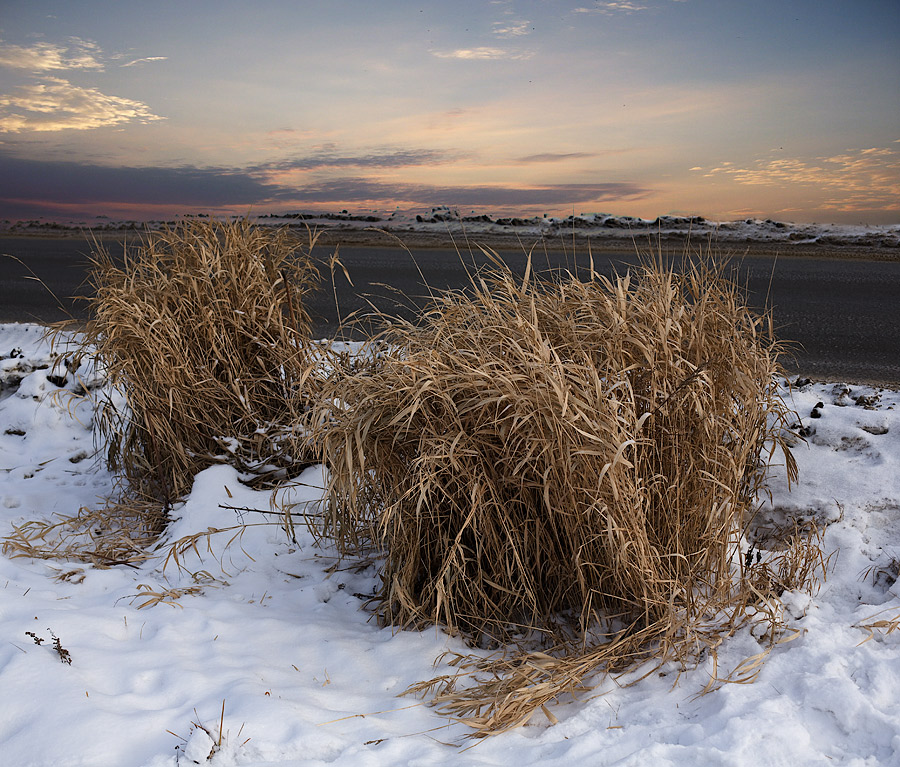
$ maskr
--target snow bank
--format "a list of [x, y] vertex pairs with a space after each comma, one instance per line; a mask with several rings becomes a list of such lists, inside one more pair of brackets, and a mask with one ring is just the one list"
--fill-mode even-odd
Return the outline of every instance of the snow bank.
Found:
[[[368, 225], [394, 230], [443, 232], [464, 230], [472, 236], [480, 234], [517, 234], [525, 238], [542, 237], [553, 239], [575, 235], [601, 241], [607, 239], [637, 238], [639, 242], [647, 237], [688, 238], [696, 242], [706, 242], [710, 237], [719, 244], [732, 243], [814, 244], [885, 248], [900, 248], [900, 225], [869, 225], [807, 224], [755, 219], [731, 221], [711, 221], [699, 216], [659, 216], [655, 220], [601, 213], [573, 215], [565, 217], [492, 217], [474, 212], [468, 215], [446, 208], [437, 208], [425, 215], [388, 217], [381, 223]], [[348, 220], [339, 225], [345, 228], [359, 227], [358, 223]], [[321, 225], [327, 222], [310, 220]]]

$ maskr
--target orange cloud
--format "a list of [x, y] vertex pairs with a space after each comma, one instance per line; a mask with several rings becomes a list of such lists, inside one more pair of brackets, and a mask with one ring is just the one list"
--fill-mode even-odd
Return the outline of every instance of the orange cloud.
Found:
[[580, 7], [573, 9], [573, 13], [593, 13], [607, 15], [611, 15], [615, 13], [622, 13], [629, 14], [638, 11], [648, 10], [649, 6], [625, 0], [617, 2], [603, 2], [598, 0], [593, 7]]
[[507, 23], [501, 22], [495, 22], [493, 26], [493, 34], [502, 38], [508, 38], [522, 36], [530, 34], [533, 29], [530, 22], [526, 20]]
[[129, 67], [147, 63], [147, 62], [164, 61], [169, 58], [165, 56], [153, 56], [151, 57], [147, 57], [136, 59], [120, 65], [122, 67]]
[[94, 88], [84, 88], [76, 86], [61, 78], [47, 77], [43, 82], [19, 87], [14, 95], [0, 95], [0, 132], [12, 133], [33, 132], [48, 132], [66, 130], [85, 130], [134, 122], [144, 123], [166, 119], [153, 113], [147, 105], [141, 102], [105, 94]]
[[100, 50], [96, 43], [72, 37], [68, 47], [44, 42], [37, 43], [31, 46], [3, 45], [0, 49], [0, 66], [37, 72], [79, 69], [103, 70], [104, 66], [100, 59]]
[[519, 52], [498, 48], [484, 46], [470, 49], [459, 49], [452, 51], [435, 51], [431, 53], [436, 57], [441, 58], [469, 60], [524, 60], [532, 57], [533, 52]]
[[900, 211], [900, 152], [892, 148], [874, 147], [865, 149], [856, 149], [828, 157], [819, 157], [808, 160], [796, 158], [780, 158], [760, 159], [745, 168], [726, 161], [704, 173], [705, 177], [727, 177], [739, 184], [780, 186], [793, 185], [813, 186], [827, 194], [822, 206], [826, 209], [848, 212], [862, 210]]

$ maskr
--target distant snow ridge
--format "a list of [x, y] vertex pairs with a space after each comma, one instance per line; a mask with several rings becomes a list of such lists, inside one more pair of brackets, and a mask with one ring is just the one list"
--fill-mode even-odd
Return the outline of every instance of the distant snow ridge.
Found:
[[807, 224], [755, 219], [721, 222], [711, 221], [699, 216], [685, 216], [663, 215], [653, 219], [614, 215], [603, 213], [572, 215], [565, 217], [492, 217], [482, 214], [460, 215], [458, 210], [442, 206], [425, 215], [420, 214], [403, 221], [394, 216], [387, 221], [391, 229], [398, 226], [421, 231], [436, 231], [454, 223], [464, 226], [473, 233], [499, 233], [515, 231], [528, 235], [544, 234], [553, 236], [574, 230], [580, 235], [598, 238], [653, 234], [670, 237], [714, 237], [717, 241], [736, 242], [764, 242], [813, 243], [870, 247], [900, 248], [900, 225], [867, 225]]
[[261, 223], [289, 223], [299, 218], [309, 225], [321, 225], [344, 230], [368, 227], [398, 232], [441, 232], [465, 230], [468, 234], [517, 234], [528, 237], [539, 236], [555, 237], [574, 232], [579, 236], [595, 239], [616, 239], [654, 235], [675, 239], [691, 237], [701, 240], [711, 237], [719, 243], [747, 243], [751, 242], [813, 244], [878, 248], [900, 248], [900, 225], [805, 224], [776, 221], [772, 219], [749, 219], [719, 222], [696, 216], [663, 215], [653, 219], [599, 213], [572, 215], [564, 217], [534, 216], [493, 216], [475, 211], [461, 213], [459, 209], [446, 206], [436, 206], [427, 213], [393, 213], [380, 216], [375, 210], [368, 215], [350, 216], [346, 214], [299, 213], [261, 217]]
[[[674, 239], [695, 239], [700, 241], [710, 238], [719, 243], [758, 243], [811, 244], [873, 248], [900, 248], [900, 225], [804, 224], [752, 218], [733, 221], [712, 221], [700, 216], [661, 215], [654, 219], [598, 213], [564, 216], [494, 216], [476, 211], [462, 214], [458, 208], [443, 205], [431, 208], [427, 213], [371, 210], [359, 213], [310, 211], [260, 215], [255, 218], [259, 224], [345, 231], [364, 229], [377, 229], [395, 232], [451, 233], [460, 232], [489, 235], [516, 234], [527, 237], [558, 237], [567, 233], [598, 240], [653, 236]], [[81, 230], [87, 226], [99, 231], [124, 231], [138, 229], [159, 229], [176, 221], [122, 222], [57, 224], [52, 222], [33, 220], [0, 224], [0, 232], [31, 232], [51, 234], [56, 231]]]

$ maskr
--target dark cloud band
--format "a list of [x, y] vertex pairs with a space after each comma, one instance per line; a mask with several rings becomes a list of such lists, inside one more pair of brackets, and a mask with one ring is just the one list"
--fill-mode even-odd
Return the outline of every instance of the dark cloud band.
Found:
[[284, 206], [292, 203], [326, 205], [369, 203], [420, 205], [508, 206], [512, 207], [561, 206], [579, 203], [637, 199], [648, 194], [648, 190], [630, 182], [531, 186], [521, 187], [494, 185], [438, 185], [383, 182], [367, 178], [343, 177], [291, 185], [268, 183], [261, 177], [261, 169], [201, 168], [108, 167], [55, 161], [28, 160], [0, 154], [0, 214], [7, 217], [27, 215], [26, 208], [35, 210], [31, 215], [52, 215], [55, 207], [60, 213], [77, 208], [103, 214], [103, 206], [187, 209], [207, 208]]

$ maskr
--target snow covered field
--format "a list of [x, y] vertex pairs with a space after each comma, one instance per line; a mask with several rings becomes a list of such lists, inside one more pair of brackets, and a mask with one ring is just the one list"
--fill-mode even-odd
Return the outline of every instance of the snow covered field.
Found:
[[[542, 721], [484, 741], [465, 740], [466, 727], [442, 719], [418, 699], [397, 697], [407, 686], [442, 672], [432, 664], [445, 650], [470, 651], [435, 628], [419, 633], [379, 629], [361, 607], [377, 583], [374, 570], [333, 569], [333, 552], [317, 548], [301, 526], [292, 542], [268, 510], [290, 502], [298, 512], [320, 496], [321, 469], [308, 469], [294, 486], [272, 496], [243, 486], [234, 469], [220, 465], [201, 472], [152, 559], [137, 566], [96, 569], [82, 563], [0, 555], [0, 763], [13, 766], [326, 765], [736, 765], [900, 765], [900, 632], [866, 631], [860, 624], [900, 618], [900, 393], [859, 386], [810, 383], [782, 392], [799, 416], [794, 454], [800, 467], [800, 482], [789, 494], [782, 469], [772, 467], [772, 496], [761, 513], [775, 525], [792, 517], [814, 517], [825, 529], [825, 554], [832, 554], [827, 580], [815, 596], [784, 594], [788, 623], [800, 636], [774, 649], [754, 684], [728, 684], [699, 697], [714, 671], [712, 658], [681, 675], [666, 667], [628, 688], [628, 678], [602, 680], [592, 697], [554, 707], [557, 725]], [[113, 478], [96, 459], [90, 402], [65, 394], [79, 387], [75, 375], [56, 379], [38, 325], [0, 325], [0, 500], [0, 536], [31, 520], [73, 514], [111, 492]], [[748, 629], [723, 644], [717, 656], [720, 676], [762, 649]], [[202, 538], [175, 563], [165, 557], [177, 538], [251, 522], [239, 539], [233, 531]]]

